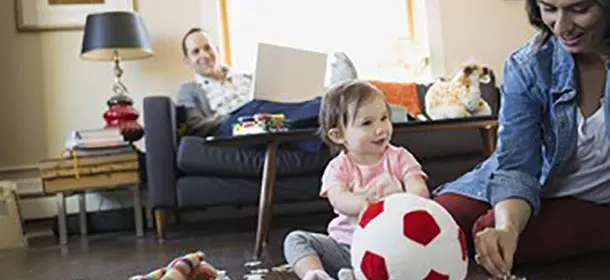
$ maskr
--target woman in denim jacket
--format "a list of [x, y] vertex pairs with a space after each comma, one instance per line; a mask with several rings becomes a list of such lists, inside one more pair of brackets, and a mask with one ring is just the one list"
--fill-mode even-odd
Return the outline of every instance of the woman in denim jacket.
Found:
[[456, 180], [441, 187], [436, 193], [435, 200], [447, 208], [465, 232], [474, 238], [475, 260], [494, 276], [500, 277], [510, 272], [514, 262], [546, 261], [610, 248], [610, 122], [603, 121], [610, 118], [610, 76], [608, 69], [610, 65], [610, 0], [526, 0], [529, 21], [540, 30], [539, 34], [510, 55], [504, 64], [504, 80], [501, 89], [501, 102], [497, 149], [491, 157], [471, 171]]

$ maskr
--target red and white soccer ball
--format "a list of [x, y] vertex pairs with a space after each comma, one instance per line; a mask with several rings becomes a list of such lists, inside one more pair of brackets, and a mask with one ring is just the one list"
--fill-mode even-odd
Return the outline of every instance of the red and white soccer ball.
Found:
[[387, 197], [383, 200], [370, 205], [363, 213], [359, 219], [358, 226], [354, 234], [351, 250], [352, 266], [355, 278], [359, 280], [464, 280], [467, 273], [468, 261], [465, 235], [447, 211], [436, 202], [406, 193], [398, 193]]

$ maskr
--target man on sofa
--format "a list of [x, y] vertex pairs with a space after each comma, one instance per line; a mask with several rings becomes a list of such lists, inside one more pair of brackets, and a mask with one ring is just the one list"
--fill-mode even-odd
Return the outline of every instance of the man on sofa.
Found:
[[184, 63], [194, 72], [194, 80], [183, 84], [178, 93], [177, 104], [186, 107], [186, 118], [187, 134], [205, 137], [211, 135], [217, 134], [222, 123], [230, 114], [249, 102], [249, 94], [252, 84], [252, 79], [250, 75], [234, 72], [230, 68], [219, 63], [217, 47], [212, 43], [208, 35], [201, 29], [196, 27], [188, 30], [182, 39], [181, 44]]
[[[306, 127], [317, 126], [317, 117], [320, 107], [321, 97], [299, 103], [281, 103], [250, 99], [250, 92], [253, 86], [251, 74], [241, 73], [234, 71], [227, 66], [221, 65], [218, 59], [218, 49], [211, 41], [208, 35], [201, 28], [193, 27], [183, 36], [181, 44], [184, 62], [194, 73], [194, 80], [183, 84], [178, 93], [177, 104], [183, 106], [186, 112], [186, 134], [204, 137], [214, 135], [232, 135], [232, 126], [240, 116], [249, 116], [260, 113], [267, 113], [271, 114], [282, 113], [291, 121], [294, 127]], [[356, 70], [349, 58], [343, 53], [337, 52], [332, 55], [330, 84], [343, 80], [357, 78]], [[297, 149], [313, 152], [319, 151], [322, 147], [322, 143], [317, 140], [292, 143]]]

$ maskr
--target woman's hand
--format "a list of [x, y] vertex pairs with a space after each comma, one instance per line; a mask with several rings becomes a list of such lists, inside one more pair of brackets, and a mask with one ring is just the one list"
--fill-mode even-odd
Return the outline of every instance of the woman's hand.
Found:
[[481, 265], [490, 273], [496, 277], [500, 277], [511, 272], [514, 255], [517, 248], [518, 237], [523, 230], [527, 223], [531, 214], [531, 207], [525, 200], [517, 198], [500, 201], [494, 207], [494, 212], [495, 228], [487, 228], [477, 233], [474, 238], [477, 255], [474, 260]]
[[512, 269], [514, 255], [517, 248], [518, 235], [517, 231], [504, 228], [487, 228], [477, 233], [474, 239], [476, 251], [475, 261], [486, 269], [491, 275], [501, 280], [504, 275], [508, 275]]

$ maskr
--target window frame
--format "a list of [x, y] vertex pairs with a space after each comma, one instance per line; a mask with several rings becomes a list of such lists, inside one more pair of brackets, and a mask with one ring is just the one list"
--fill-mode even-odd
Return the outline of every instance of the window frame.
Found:
[[[444, 47], [442, 43], [443, 39], [440, 21], [440, 0], [404, 0], [406, 3], [406, 28], [408, 31], [407, 38], [414, 40], [420, 40], [423, 47], [427, 48], [428, 54], [426, 58], [428, 61], [427, 71], [429, 74], [428, 79], [433, 79], [433, 77], [443, 77], [446, 73], [446, 65]], [[218, 0], [217, 12], [218, 18], [218, 26], [221, 57], [224, 64], [231, 67], [233, 57], [231, 52], [230, 15], [227, 0]], [[424, 22], [423, 26], [417, 26], [417, 22]]]

